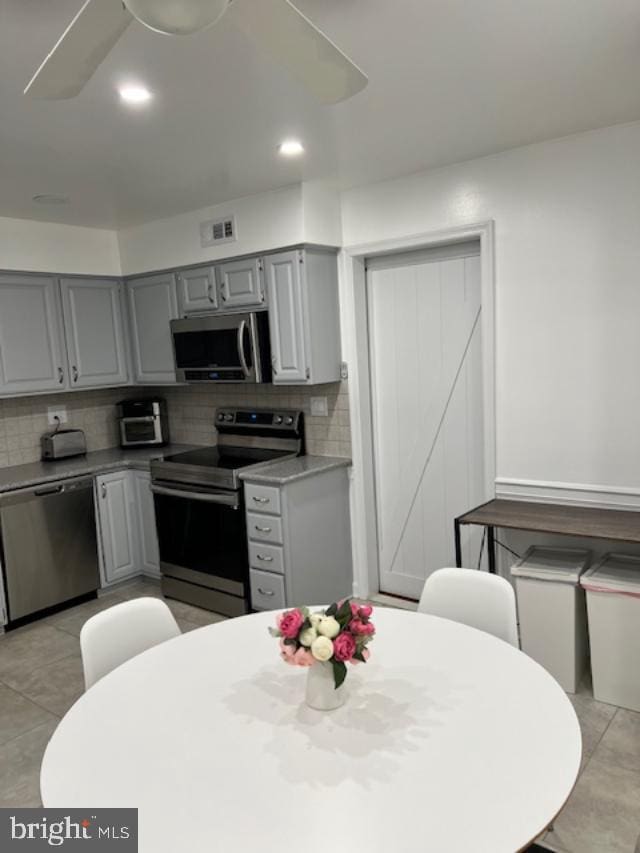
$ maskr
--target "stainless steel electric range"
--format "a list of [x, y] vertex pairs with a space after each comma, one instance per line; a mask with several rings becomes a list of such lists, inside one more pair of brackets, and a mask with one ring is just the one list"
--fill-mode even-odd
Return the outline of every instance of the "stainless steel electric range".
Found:
[[304, 418], [302, 412], [287, 410], [267, 410], [247, 408], [231, 409], [217, 410], [215, 417], [218, 439], [217, 446], [199, 448], [169, 456], [151, 463], [151, 471], [159, 546], [163, 593], [169, 597], [231, 616], [249, 613], [249, 566], [243, 491], [238, 474], [269, 462], [299, 455], [304, 452]]

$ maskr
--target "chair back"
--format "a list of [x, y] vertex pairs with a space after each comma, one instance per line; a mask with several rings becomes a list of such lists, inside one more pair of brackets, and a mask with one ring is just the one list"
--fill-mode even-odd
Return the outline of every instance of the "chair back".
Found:
[[160, 599], [149, 597], [144, 597], [118, 604], [90, 618], [81, 629], [80, 642], [86, 690], [105, 675], [131, 658], [152, 647], [181, 634], [180, 628], [166, 603]]
[[456, 621], [489, 633], [519, 648], [515, 595], [511, 584], [503, 578], [486, 572], [459, 568], [444, 568], [434, 572], [426, 581], [418, 607], [418, 611]]

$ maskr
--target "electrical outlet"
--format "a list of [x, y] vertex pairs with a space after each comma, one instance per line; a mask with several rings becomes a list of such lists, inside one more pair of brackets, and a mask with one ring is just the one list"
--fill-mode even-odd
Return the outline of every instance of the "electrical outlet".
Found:
[[343, 380], [347, 380], [348, 378], [348, 366], [347, 362], [342, 361], [340, 365], [340, 371], [341, 379]]
[[326, 397], [310, 397], [310, 412], [312, 416], [328, 416], [328, 405]]
[[66, 407], [62, 406], [57, 407], [48, 407], [47, 412], [48, 420], [48, 424], [55, 427], [58, 423], [63, 424], [68, 423], [68, 417]]

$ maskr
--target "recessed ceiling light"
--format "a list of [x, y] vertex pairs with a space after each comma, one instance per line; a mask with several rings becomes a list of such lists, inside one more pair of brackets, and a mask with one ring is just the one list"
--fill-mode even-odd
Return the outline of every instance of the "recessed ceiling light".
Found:
[[69, 197], [57, 194], [37, 194], [32, 197], [33, 201], [40, 204], [51, 205], [63, 205], [69, 203]]
[[121, 86], [118, 91], [121, 99], [126, 103], [136, 105], [148, 102], [152, 97], [151, 92], [144, 86], [131, 84]]
[[295, 139], [284, 140], [279, 146], [278, 150], [281, 155], [289, 157], [293, 157], [301, 155], [304, 151], [304, 147], [300, 141]]

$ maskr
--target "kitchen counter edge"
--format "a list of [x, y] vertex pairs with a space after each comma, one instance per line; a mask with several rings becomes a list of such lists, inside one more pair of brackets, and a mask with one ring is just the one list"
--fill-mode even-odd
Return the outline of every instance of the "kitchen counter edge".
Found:
[[348, 457], [331, 457], [307, 455], [267, 464], [263, 467], [242, 473], [239, 476], [242, 481], [246, 482], [277, 485], [285, 485], [292, 482], [329, 471], [334, 469], [351, 467], [353, 461]]

